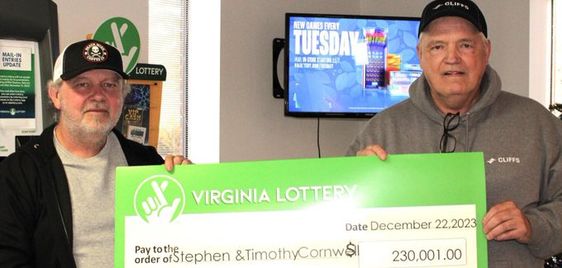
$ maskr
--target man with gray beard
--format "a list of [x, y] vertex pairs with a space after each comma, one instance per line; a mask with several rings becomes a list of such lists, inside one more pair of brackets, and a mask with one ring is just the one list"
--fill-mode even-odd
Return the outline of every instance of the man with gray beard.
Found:
[[65, 48], [55, 63], [53, 79], [49, 82], [48, 95], [58, 113], [57, 122], [44, 130], [41, 136], [28, 142], [21, 150], [11, 155], [0, 164], [0, 267], [113, 267], [114, 245], [114, 184], [116, 167], [127, 166], [165, 164], [168, 171], [173, 169], [174, 164], [186, 164], [190, 161], [181, 156], [168, 155], [164, 160], [153, 147], [143, 145], [127, 139], [114, 128], [120, 117], [125, 97], [130, 89], [126, 81], [128, 76], [123, 70], [121, 54], [116, 48], [96, 40], [83, 40]]

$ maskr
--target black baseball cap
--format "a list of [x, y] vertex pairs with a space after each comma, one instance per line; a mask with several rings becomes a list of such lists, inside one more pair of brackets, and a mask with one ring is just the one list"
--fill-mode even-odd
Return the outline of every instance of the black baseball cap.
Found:
[[57, 79], [68, 80], [84, 72], [95, 69], [106, 69], [114, 71], [119, 74], [125, 79], [130, 78], [123, 70], [123, 63], [121, 53], [113, 46], [97, 40], [90, 39], [74, 43], [66, 47], [56, 60], [53, 72], [53, 81], [56, 81]]
[[422, 13], [419, 28], [418, 35], [435, 19], [446, 16], [454, 16], [464, 18], [470, 22], [481, 32], [487, 37], [487, 25], [483, 14], [477, 5], [472, 0], [435, 0], [426, 5]]

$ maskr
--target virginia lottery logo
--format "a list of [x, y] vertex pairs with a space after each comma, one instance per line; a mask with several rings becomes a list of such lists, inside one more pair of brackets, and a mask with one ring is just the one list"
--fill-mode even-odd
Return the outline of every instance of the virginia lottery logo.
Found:
[[136, 189], [134, 197], [134, 207], [136, 214], [142, 218], [146, 223], [168, 223], [173, 221], [182, 213], [185, 206], [185, 192], [182, 186], [175, 178], [164, 175], [155, 175], [144, 180]]
[[132, 71], [139, 59], [141, 46], [140, 34], [135, 24], [126, 18], [120, 17], [114, 17], [107, 20], [100, 25], [93, 36], [94, 39], [102, 41], [116, 48], [121, 54], [123, 62], [123, 68], [127, 74]]

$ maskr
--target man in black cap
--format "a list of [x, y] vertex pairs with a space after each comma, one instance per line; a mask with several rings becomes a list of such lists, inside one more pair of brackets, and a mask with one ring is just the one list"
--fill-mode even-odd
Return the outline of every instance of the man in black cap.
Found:
[[491, 44], [487, 37], [487, 24], [481, 11], [475, 3], [469, 0], [437, 0], [429, 3], [422, 12], [417, 50], [423, 75], [410, 86], [409, 99], [374, 116], [350, 146], [348, 155], [375, 155], [384, 160], [388, 153], [469, 152], [484, 152], [487, 184], [487, 203], [489, 209], [482, 222], [483, 230], [488, 240], [489, 267], [542, 267], [545, 259], [550, 256], [562, 252], [562, 151], [562, 125], [557, 118], [535, 101], [503, 91], [499, 75], [488, 63], [491, 52]]
[[11, 155], [0, 164], [0, 267], [113, 267], [114, 219], [114, 189], [115, 167], [122, 166], [165, 164], [170, 172], [175, 164], [190, 162], [181, 156], [166, 156], [165, 161], [152, 146], [145, 146], [126, 139], [114, 128], [121, 114], [124, 98], [129, 90], [126, 80], [128, 76], [124, 71], [120, 52], [112, 46], [96, 40], [84, 40], [67, 46], [55, 62], [53, 79], [49, 82], [48, 94], [57, 112], [57, 122], [44, 130], [40, 137], [30, 141], [19, 151]]

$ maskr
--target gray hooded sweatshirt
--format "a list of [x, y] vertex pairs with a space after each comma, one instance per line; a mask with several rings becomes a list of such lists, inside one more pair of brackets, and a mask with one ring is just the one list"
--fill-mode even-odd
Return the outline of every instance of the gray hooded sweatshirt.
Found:
[[[494, 205], [509, 200], [514, 201], [523, 211], [529, 220], [532, 228], [532, 238], [528, 244], [523, 244], [513, 241], [488, 241], [489, 268], [507, 267], [536, 268], [543, 267], [545, 259], [562, 251], [562, 122], [538, 103], [533, 100], [502, 91], [500, 77], [489, 65], [482, 80], [480, 98], [470, 110], [462, 116], [459, 127], [450, 132], [456, 139], [456, 152], [484, 152], [488, 209]], [[409, 92], [410, 98], [378, 114], [372, 118], [351, 145], [347, 154], [352, 155], [369, 145], [379, 144], [390, 154], [439, 152], [439, 146], [443, 130], [444, 115], [435, 105], [429, 93], [429, 87], [423, 75], [411, 85]]]

